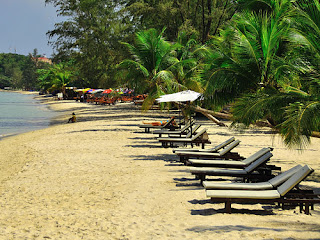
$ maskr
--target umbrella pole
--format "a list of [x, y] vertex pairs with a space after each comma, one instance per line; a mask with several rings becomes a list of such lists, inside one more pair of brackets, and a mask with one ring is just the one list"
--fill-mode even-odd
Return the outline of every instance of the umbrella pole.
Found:
[[[189, 118], [190, 116], [190, 125], [191, 137], [192, 139], [192, 126], [191, 121], [192, 123], [191, 116], [191, 111], [189, 111], [190, 115]], [[190, 106], [190, 101], [187, 102], [187, 108], [188, 106], [190, 110], [191, 109]]]
[[180, 102], [178, 102], [178, 106], [179, 110], [178, 108], [179, 112], [179, 127], [181, 128], [182, 123], [181, 125], [182, 122], [181, 120], [181, 116], [180, 112], [181, 114]]

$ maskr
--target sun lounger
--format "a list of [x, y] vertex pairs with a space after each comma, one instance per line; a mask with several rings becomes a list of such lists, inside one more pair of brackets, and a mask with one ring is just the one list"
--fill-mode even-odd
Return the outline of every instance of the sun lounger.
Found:
[[[180, 136], [176, 135], [170, 135], [166, 138], [172, 139], [173, 138], [180, 138], [184, 139], [191, 138], [192, 136], [197, 134], [197, 132], [196, 134], [197, 130], [202, 126], [197, 124], [192, 128], [192, 130], [190, 131], [185, 135]], [[158, 137], [157, 139], [159, 139]]]
[[178, 138], [158, 138], [158, 139], [162, 144], [163, 147], [172, 147], [174, 143], [182, 143], [186, 145], [189, 144], [193, 147], [194, 144], [198, 145], [202, 144], [201, 145], [203, 149], [206, 143], [211, 143], [208, 138], [207, 129], [205, 129], [207, 128], [203, 129], [195, 135], [191, 137], [187, 138], [189, 137], [182, 138], [184, 137]]
[[235, 138], [233, 136], [225, 141], [211, 148], [206, 149], [202, 149], [186, 148], [176, 148], [172, 150], [174, 152], [172, 153], [181, 152], [211, 152], [213, 153], [219, 151], [221, 149], [222, 149], [234, 141], [235, 141]]
[[264, 182], [244, 183], [236, 182], [238, 183], [226, 183], [222, 182], [206, 181], [203, 182], [203, 186], [204, 186], [206, 190], [214, 189], [235, 190], [263, 190], [274, 189], [284, 182], [294, 174], [302, 168], [301, 164], [296, 166], [274, 177], [269, 180]]
[[308, 194], [303, 192], [297, 193], [290, 191], [310, 174], [314, 171], [307, 164], [298, 171], [294, 174], [277, 188], [278, 189], [254, 191], [250, 190], [206, 190], [207, 196], [210, 197], [213, 202], [225, 202], [225, 211], [231, 214], [231, 203], [265, 203], [270, 204], [274, 203], [283, 204], [291, 204], [295, 206], [300, 205], [300, 211], [302, 211], [303, 207], [306, 214], [309, 214], [310, 210], [310, 206], [316, 203], [320, 203], [319, 196], [314, 194]]
[[160, 137], [164, 134], [171, 136], [176, 136], [181, 137], [183, 135], [187, 135], [187, 134], [190, 130], [190, 129], [195, 123], [195, 121], [190, 122], [192, 123], [189, 122], [182, 128], [181, 129], [173, 130], [164, 129], [156, 130], [153, 131], [153, 134], [159, 134], [159, 138]]
[[190, 157], [191, 158], [214, 159], [214, 158], [225, 159], [233, 159], [237, 160], [244, 159], [244, 157], [241, 157], [238, 153], [234, 152], [231, 152], [231, 150], [238, 146], [240, 142], [239, 140], [235, 140], [229, 144], [224, 148], [216, 152], [202, 152], [196, 151], [198, 152], [184, 151], [176, 151], [176, 154], [180, 157], [180, 161], [186, 163]]
[[233, 160], [213, 159], [215, 160], [197, 159], [189, 159], [188, 161], [188, 165], [191, 165], [195, 167], [216, 167], [235, 168], [244, 168], [248, 166], [262, 156], [267, 153], [273, 150], [271, 149], [273, 148], [262, 148], [262, 149], [253, 154], [249, 157], [241, 161]]
[[271, 152], [267, 152], [249, 165], [243, 169], [223, 168], [201, 167], [190, 167], [189, 170], [192, 174], [196, 175], [201, 181], [202, 182], [205, 180], [206, 176], [223, 176], [238, 177], [242, 177], [245, 179], [253, 179], [251, 178], [260, 179], [266, 178], [270, 179], [272, 177], [270, 169], [258, 169], [260, 166], [265, 165], [268, 160], [273, 156]]
[[[202, 126], [199, 124], [198, 124], [194, 125], [194, 126], [191, 131], [190, 131], [185, 135], [181, 136], [181, 138], [190, 138], [195, 135], [197, 134], [197, 130]], [[174, 135], [169, 135], [169, 138], [178, 137], [180, 136]]]
[[175, 129], [179, 127], [172, 124], [174, 120], [174, 117], [172, 117], [163, 125], [157, 125], [147, 124], [143, 124], [139, 125], [139, 128], [144, 128], [146, 133], [149, 133], [150, 131], [150, 129]]

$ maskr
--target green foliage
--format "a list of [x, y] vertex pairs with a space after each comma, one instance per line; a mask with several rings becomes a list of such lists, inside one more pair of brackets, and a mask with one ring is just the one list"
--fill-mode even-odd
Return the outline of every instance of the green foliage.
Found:
[[[274, 17], [279, 16], [279, 12], [285, 13], [285, 18], [282, 18], [281, 24], [286, 31], [270, 31], [276, 33], [274, 38], [268, 38], [271, 40], [277, 39], [277, 36], [282, 36], [274, 45], [267, 42], [264, 46], [272, 45], [272, 52], [277, 49], [279, 54], [274, 55], [269, 53], [269, 51], [265, 51], [264, 60], [269, 56], [275, 56], [275, 58], [269, 58], [270, 70], [266, 68], [261, 70], [261, 76], [268, 76], [261, 79], [266, 88], [261, 88], [253, 93], [242, 96], [236, 100], [233, 110], [235, 122], [241, 122], [247, 126], [257, 120], [266, 119], [278, 130], [288, 147], [296, 147], [303, 148], [310, 141], [310, 137], [313, 131], [319, 131], [320, 112], [319, 109], [320, 90], [319, 79], [319, 36], [320, 10], [318, 1], [302, 1], [296, 2], [293, 6], [286, 1], [280, 1], [279, 5], [275, 4], [266, 12]], [[284, 12], [282, 5], [289, 9]], [[280, 22], [273, 20], [274, 23]], [[273, 61], [275, 64], [273, 68]]]
[[70, 71], [70, 67], [68, 64], [61, 63], [53, 65], [46, 69], [39, 69], [37, 70], [40, 88], [46, 91], [52, 92], [55, 91], [63, 92], [64, 88], [67, 84], [69, 84], [72, 79], [72, 71]]
[[306, 101], [304, 102], [294, 102], [289, 104], [285, 109], [285, 120], [278, 126], [280, 129], [280, 133], [284, 138], [285, 143], [290, 147], [294, 147], [298, 146], [303, 149], [310, 141], [310, 137], [313, 131], [320, 131], [320, 101]]
[[31, 57], [22, 55], [7, 53], [9, 54], [1, 53], [0, 56], [0, 88], [8, 87], [24, 89], [30, 90], [36, 88], [36, 82], [37, 80], [35, 72], [36, 71], [36, 67], [35, 63]]
[[133, 45], [126, 43], [122, 43], [129, 51], [133, 60], [127, 59], [121, 62], [117, 67], [125, 73], [121, 75], [128, 87], [135, 88], [135, 92], [145, 93], [149, 93], [149, 94], [144, 107], [149, 108], [156, 98], [165, 93], [178, 89], [179, 84], [174, 77], [174, 71], [179, 61], [175, 56], [174, 50], [174, 46], [165, 40], [163, 37], [164, 28], [160, 33], [155, 29], [150, 29], [136, 33]]
[[178, 36], [178, 32], [183, 31], [189, 36], [194, 36], [198, 39], [196, 40], [204, 43], [213, 36], [217, 34], [219, 29], [222, 27], [223, 23], [230, 20], [235, 11], [237, 5], [235, 1], [225, 0], [216, 1], [180, 0], [162, 0], [158, 1], [142, 0], [132, 0], [128, 1], [124, 1], [124, 7], [122, 10], [132, 17], [132, 21], [138, 29], [149, 28], [161, 29], [164, 25], [167, 28], [166, 33], [169, 41], [174, 41]]
[[58, 51], [55, 60], [67, 61], [70, 59], [75, 59], [75, 65], [78, 69], [77, 82], [85, 86], [87, 84], [94, 88], [104, 87], [106, 88], [115, 86], [114, 76], [115, 70], [115, 64], [123, 59], [124, 54], [118, 40], [124, 40], [129, 37], [126, 35], [131, 32], [131, 25], [125, 23], [119, 11], [121, 7], [120, 1], [104, 0], [83, 0], [79, 1], [61, 0], [46, 0], [46, 3], [52, 3], [59, 9], [57, 13], [67, 19], [63, 22], [55, 24], [55, 29], [48, 32], [52, 45]]
[[222, 106], [233, 101], [244, 93], [255, 92], [262, 85], [272, 87], [277, 87], [278, 82], [285, 77], [284, 71], [287, 67], [287, 63], [281, 60], [283, 48], [281, 44], [285, 37], [289, 27], [288, 22], [289, 6], [285, 0], [283, 5], [277, 5], [276, 11], [271, 13], [267, 12], [262, 12], [256, 13], [248, 11], [244, 11], [236, 14], [229, 25], [222, 31], [220, 36], [215, 38], [211, 44], [211, 48], [202, 48], [206, 53], [206, 66], [203, 73], [203, 77], [207, 79], [206, 94], [207, 98], [217, 107]]

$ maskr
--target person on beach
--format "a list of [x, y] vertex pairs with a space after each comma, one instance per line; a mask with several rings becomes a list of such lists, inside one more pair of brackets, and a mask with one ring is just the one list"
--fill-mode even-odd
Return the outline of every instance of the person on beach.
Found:
[[[166, 124], [169, 120], [165, 121], [158, 121], [148, 122], [144, 121], [141, 123], [145, 124], [149, 124], [153, 126], [161, 126]], [[171, 124], [173, 125], [171, 126], [177, 126], [176, 122], [175, 121], [174, 119]]]
[[69, 118], [68, 123], [72, 122], [71, 123], [77, 122], [76, 121], [76, 116], [74, 112], [73, 111], [72, 116], [73, 117]]
[[167, 123], [167, 121], [161, 121], [149, 122], [143, 121], [143, 124], [149, 124], [153, 126], [161, 126]]

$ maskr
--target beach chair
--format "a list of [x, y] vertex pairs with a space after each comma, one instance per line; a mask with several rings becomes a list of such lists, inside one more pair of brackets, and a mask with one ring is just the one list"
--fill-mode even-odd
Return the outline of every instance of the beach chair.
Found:
[[207, 149], [203, 149], [187, 148], [176, 148], [172, 150], [174, 152], [172, 153], [181, 152], [187, 152], [185, 151], [192, 152], [212, 152], [212, 153], [216, 152], [230, 144], [231, 142], [235, 141], [235, 138], [233, 136], [225, 141], [213, 147]]
[[172, 124], [174, 120], [174, 116], [172, 117], [163, 125], [157, 125], [147, 124], [143, 124], [139, 125], [139, 128], [144, 128], [146, 133], [150, 133], [150, 129], [175, 129], [179, 127]]
[[224, 182], [204, 181], [203, 184], [206, 190], [214, 189], [233, 190], [264, 190], [275, 189], [302, 168], [302, 166], [301, 165], [297, 165], [286, 171], [281, 173], [267, 181], [263, 182], [245, 183], [237, 182], [233, 182], [231, 183], [229, 182], [226, 183]]
[[271, 149], [273, 148], [263, 148], [258, 151], [247, 158], [243, 160], [240, 161], [236, 160], [213, 159], [214, 160], [200, 159], [189, 159], [187, 163], [189, 165], [191, 165], [195, 167], [215, 167], [236, 168], [242, 168], [242, 169], [248, 166], [262, 156], [267, 153], [273, 150]]
[[[181, 139], [179, 138], [184, 139], [191, 138], [192, 136], [197, 134], [197, 132], [196, 134], [197, 130], [202, 126], [197, 124], [192, 128], [192, 130], [190, 131], [185, 135], [180, 136], [176, 135], [170, 135], [166, 138], [170, 139], [177, 138]], [[156, 138], [159, 139], [161, 138]]]
[[179, 156], [180, 160], [180, 161], [185, 163], [187, 162], [189, 158], [208, 159], [212, 159], [216, 158], [223, 159], [229, 159], [240, 160], [245, 158], [241, 156], [236, 152], [231, 152], [235, 147], [239, 145], [240, 141], [239, 140], [235, 140], [229, 144], [224, 148], [215, 152], [204, 152], [196, 151], [198, 152], [186, 151], [176, 151], [175, 154]]
[[[200, 124], [198, 124], [194, 125], [194, 126], [191, 131], [190, 131], [185, 135], [183, 135], [180, 137], [176, 135], [170, 135], [167, 137], [172, 138], [190, 138], [194, 135], [196, 135], [198, 130], [201, 126]], [[158, 137], [157, 139], [159, 139]]]
[[260, 168], [258, 167], [265, 165], [273, 155], [269, 150], [268, 152], [264, 154], [256, 160], [249, 165], [243, 169], [236, 169], [232, 167], [228, 168], [227, 166], [224, 168], [201, 167], [190, 167], [189, 169], [190, 173], [197, 176], [201, 181], [201, 183], [205, 180], [206, 176], [219, 176], [238, 177], [242, 177], [244, 181], [249, 180], [268, 180], [273, 177], [271, 173], [272, 173], [272, 169], [264, 168], [266, 167]]
[[180, 129], [172, 130], [165, 129], [155, 130], [154, 129], [153, 134], [159, 134], [159, 137], [162, 137], [163, 134], [169, 135], [169, 137], [172, 136], [176, 136], [181, 137], [183, 135], [187, 135], [187, 134], [195, 123], [195, 121], [190, 122], [192, 123], [188, 122], [183, 128]]
[[313, 207], [313, 204], [320, 203], [320, 199], [318, 195], [306, 193], [302, 191], [290, 191], [295, 187], [297, 187], [300, 182], [314, 171], [307, 165], [305, 165], [279, 186], [275, 189], [269, 190], [261, 190], [257, 191], [247, 190], [206, 190], [207, 196], [211, 198], [211, 201], [216, 202], [221, 202], [225, 203], [225, 210], [227, 213], [231, 213], [231, 203], [264, 203], [271, 204], [276, 203], [285, 205], [289, 204], [292, 206], [300, 206], [300, 212], [304, 211], [306, 214], [310, 214], [310, 207]]
[[174, 147], [172, 146], [176, 143], [181, 143], [185, 145], [190, 144], [192, 148], [194, 144], [195, 145], [200, 145], [201, 143], [201, 147], [204, 148], [205, 146], [205, 144], [211, 143], [209, 140], [206, 127], [199, 132], [193, 136], [188, 137], [184, 137], [178, 138], [180, 137], [174, 138], [158, 138], [159, 142], [161, 142], [163, 147]]

